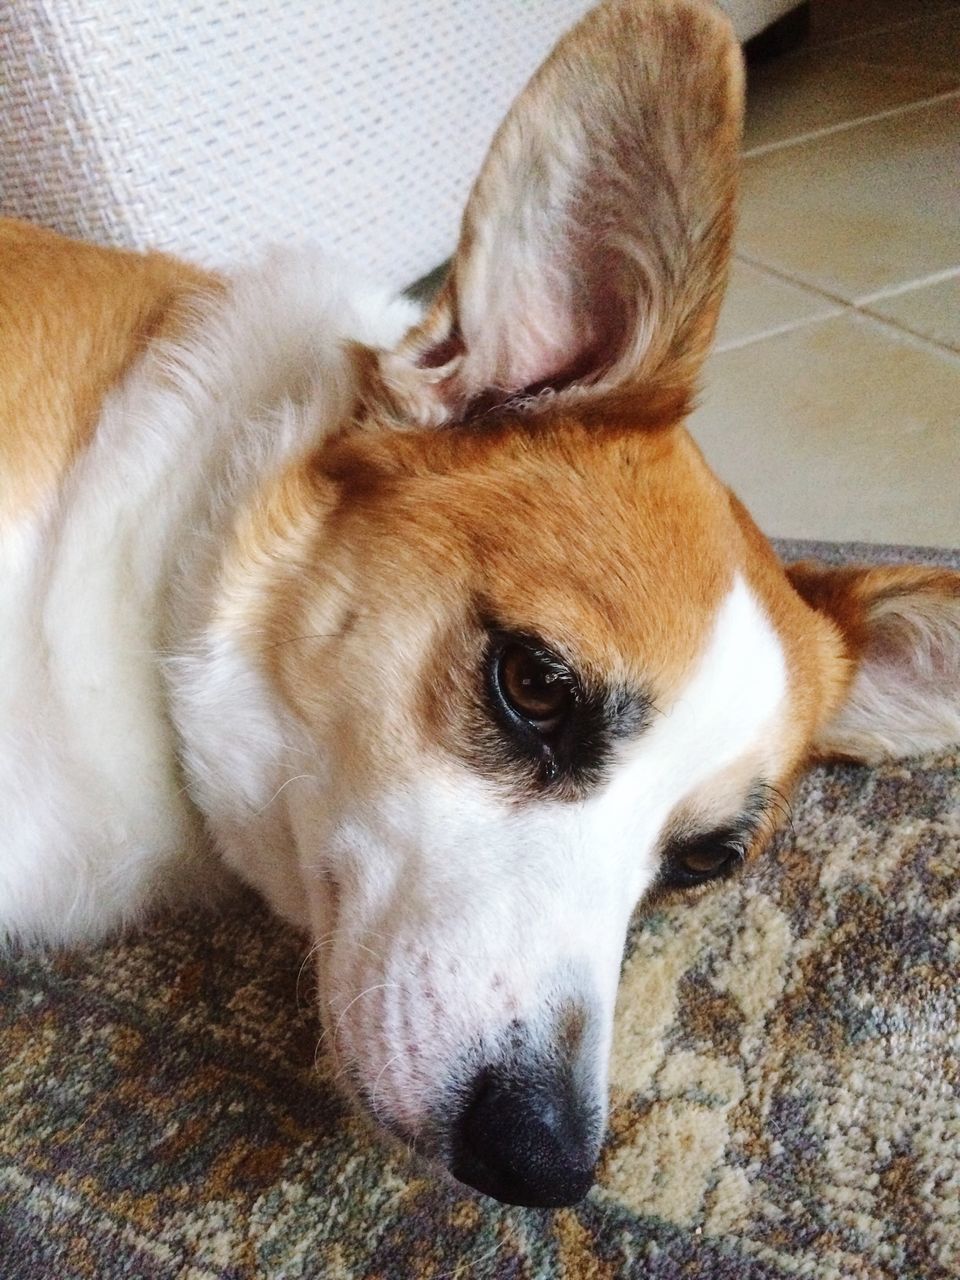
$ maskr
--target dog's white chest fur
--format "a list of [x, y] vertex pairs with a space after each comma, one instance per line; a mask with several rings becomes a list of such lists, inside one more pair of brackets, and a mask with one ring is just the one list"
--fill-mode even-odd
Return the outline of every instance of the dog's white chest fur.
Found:
[[[93, 938], [136, 914], [157, 888], [178, 891], [193, 871], [238, 869], [279, 912], [309, 927], [321, 1015], [338, 1074], [372, 1115], [475, 1188], [516, 1204], [559, 1207], [586, 1193], [602, 1139], [615, 990], [630, 912], [654, 884], [680, 892], [729, 875], [759, 850], [776, 820], [780, 791], [815, 752], [871, 760], [954, 744], [960, 734], [960, 574], [914, 568], [784, 570], [745, 511], [711, 473], [683, 426], [714, 328], [730, 251], [743, 96], [739, 51], [725, 19], [706, 0], [611, 0], [583, 19], [531, 82], [499, 131], [470, 198], [450, 275], [420, 325], [409, 307], [349, 287], [349, 276], [315, 260], [271, 261], [204, 307], [176, 346], [154, 345], [105, 403], [91, 443], [56, 484], [46, 511], [0, 537], [0, 937]], [[59, 309], [62, 274], [47, 264], [36, 328], [18, 329], [32, 398], [0, 401], [5, 457], [37, 459], [48, 442], [46, 369], [61, 373], [66, 340], [36, 340]], [[110, 255], [109, 273], [149, 275], [91, 335], [121, 331], [123, 361], [147, 328], [128, 316], [130, 299], [163, 313], [170, 292], [156, 261]], [[0, 301], [27, 306], [38, 282], [9, 255]], [[80, 414], [83, 379], [52, 378]], [[42, 494], [65, 453], [28, 473]], [[98, 306], [77, 260], [80, 315]], [[15, 252], [32, 238], [16, 228], [6, 237]]]
[[[0, 798], [4, 844], [0, 861], [0, 932], [65, 939], [100, 934], [133, 915], [156, 890], [201, 872], [204, 836], [179, 766], [180, 743], [171, 718], [165, 663], [183, 661], [200, 639], [224, 526], [247, 490], [337, 425], [349, 408], [353, 391], [343, 338], [392, 344], [414, 317], [413, 308], [370, 292], [348, 291], [346, 273], [315, 256], [273, 259], [260, 270], [238, 280], [175, 347], [155, 347], [109, 396], [92, 440], [44, 511], [6, 535], [0, 545]], [[225, 718], [236, 718], [236, 732], [258, 731], [256, 702], [230, 696], [225, 678], [214, 688], [193, 687], [197, 717], [217, 717], [217, 750], [223, 751]], [[261, 779], [237, 779], [254, 793]], [[193, 749], [203, 755], [203, 728]]]

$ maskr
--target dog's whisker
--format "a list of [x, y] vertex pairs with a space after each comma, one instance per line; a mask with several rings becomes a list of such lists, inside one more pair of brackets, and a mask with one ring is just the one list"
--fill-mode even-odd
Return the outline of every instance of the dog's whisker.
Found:
[[769, 822], [773, 830], [781, 822], [790, 828], [792, 835], [796, 835], [793, 816], [793, 807], [789, 798], [781, 789], [770, 783], [763, 783], [760, 788], [766, 812], [764, 816]]
[[504, 1249], [506, 1241], [501, 1240], [485, 1252], [480, 1254], [476, 1258], [459, 1261], [452, 1270], [437, 1273], [434, 1280], [457, 1280], [499, 1253]]
[[381, 1116], [377, 1100], [377, 1095], [380, 1083], [385, 1073], [392, 1065], [403, 1057], [402, 1051], [399, 1051], [385, 1062], [378, 1073], [371, 1091], [370, 1098], [370, 1104], [371, 1110], [375, 1118], [379, 1120]]
[[378, 990], [397, 988], [399, 984], [390, 981], [372, 984], [360, 992], [350, 1000], [340, 1013], [333, 1034], [333, 1039], [336, 1043], [344, 1019], [349, 1010], [364, 997]]
[[298, 1012], [301, 1008], [300, 1001], [300, 985], [304, 969], [313, 956], [317, 954], [324, 946], [331, 945], [335, 939], [332, 937], [326, 937], [319, 940], [313, 944], [304, 957], [297, 974], [296, 985], [296, 996]]
[[[318, 939], [310, 946], [299, 967], [296, 982], [296, 995], [298, 1011], [300, 1007], [300, 986], [304, 970], [311, 959], [325, 947], [333, 945], [341, 937], [350, 937], [349, 933], [342, 929], [333, 929]], [[386, 963], [382, 955], [362, 942], [352, 938], [353, 947], [365, 951], [380, 963]], [[385, 936], [369, 929], [367, 933], [373, 933], [381, 937]]]
[[[335, 1051], [343, 1021], [350, 1009], [362, 998], [378, 990], [384, 990], [392, 988], [397, 988], [399, 984], [387, 981], [372, 984], [361, 991], [350, 1000], [340, 1013], [330, 1039]], [[327, 1037], [328, 1029], [324, 1029], [318, 1042], [318, 1049]], [[327, 1001], [328, 1006], [332, 1008], [336, 998]]]
[[362, 943], [356, 941], [356, 945], [358, 949], [365, 951], [370, 955], [382, 963], [384, 963], [384, 957], [379, 953]]
[[305, 642], [311, 640], [331, 639], [336, 638], [337, 632], [329, 633], [308, 633], [304, 635], [293, 636], [282, 639], [263, 646], [263, 651], [270, 651], [283, 646], [294, 643]]
[[259, 809], [255, 811], [253, 816], [258, 817], [262, 815], [276, 800], [279, 796], [288, 786], [297, 781], [304, 780], [319, 781], [316, 775], [306, 774], [300, 774], [287, 779], [274, 793], [268, 801]]
[[[324, 945], [338, 938], [348, 938], [353, 946], [366, 951], [382, 963], [386, 963], [383, 955], [369, 947], [347, 929], [342, 927], [337, 927], [328, 931], [314, 941]], [[380, 931], [365, 927], [361, 936], [379, 938], [388, 940], [388, 935]]]

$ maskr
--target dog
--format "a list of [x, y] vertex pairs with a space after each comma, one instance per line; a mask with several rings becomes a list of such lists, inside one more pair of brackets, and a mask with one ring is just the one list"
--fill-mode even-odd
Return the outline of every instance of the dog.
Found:
[[815, 757], [875, 762], [960, 741], [960, 575], [926, 568], [783, 567], [739, 501], [713, 475], [684, 427], [723, 296], [734, 218], [742, 108], [742, 59], [725, 17], [702, 0], [607, 0], [564, 37], [502, 123], [469, 198], [450, 275], [426, 312], [369, 287], [317, 254], [283, 255], [228, 278], [165, 257], [94, 248], [12, 221], [0, 231], [0, 577], [2, 669], [0, 931], [9, 943], [91, 944], [162, 902], [184, 902], [240, 877], [310, 938], [329, 1049], [361, 1108], [467, 1185], [509, 1203], [555, 1207], [578, 1201], [591, 1186], [605, 1123], [608, 1053], [621, 958], [631, 913], [654, 893], [697, 893], [760, 855], [778, 824], [779, 798]]

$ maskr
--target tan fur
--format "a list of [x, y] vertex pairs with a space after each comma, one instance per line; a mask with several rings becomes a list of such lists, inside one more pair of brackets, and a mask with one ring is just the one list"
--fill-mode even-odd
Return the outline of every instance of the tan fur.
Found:
[[797, 592], [833, 631], [835, 643], [843, 649], [846, 674], [843, 704], [836, 707], [836, 714], [821, 718], [813, 744], [815, 754], [878, 762], [892, 755], [907, 755], [951, 741], [960, 727], [960, 701], [955, 688], [960, 661], [960, 573], [921, 566], [855, 566], [833, 569], [809, 561], [787, 567], [788, 577]]
[[[238, 278], [211, 307], [191, 303], [219, 281], [164, 257], [95, 250], [19, 224], [0, 224], [0, 523], [50, 508], [70, 464], [99, 432], [56, 514], [9, 538], [4, 649], [14, 736], [0, 737], [13, 854], [0, 865], [0, 932], [70, 941], [137, 918], [160, 889], [181, 892], [229, 867], [313, 937], [322, 1010], [338, 1076], [370, 1112], [477, 1189], [516, 1203], [557, 1207], [585, 1193], [602, 1135], [607, 1046], [628, 913], [669, 885], [692, 887], [761, 851], [786, 812], [785, 791], [817, 752], [873, 761], [960, 742], [960, 576], [920, 570], [785, 570], [744, 508], [713, 474], [684, 426], [722, 298], [734, 218], [742, 92], [741, 58], [728, 22], [705, 0], [606, 0], [563, 40], [507, 116], [472, 192], [451, 277], [424, 323], [402, 337], [414, 314], [309, 254]], [[174, 337], [153, 359], [136, 360], [148, 342]]]
[[[222, 618], [245, 632], [295, 704], [309, 687], [318, 649], [347, 622], [357, 600], [341, 590], [346, 581], [366, 609], [389, 615], [391, 600], [417, 592], [435, 593], [435, 622], [418, 679], [421, 730], [455, 748], [470, 727], [434, 698], [440, 675], [470, 665], [457, 635], [465, 612], [479, 601], [507, 626], [527, 627], [532, 594], [536, 596], [536, 625], [583, 668], [644, 685], [668, 700], [703, 643], [706, 628], [735, 571], [742, 571], [782, 637], [791, 674], [791, 714], [781, 727], [777, 784], [787, 789], [807, 758], [811, 741], [840, 705], [865, 644], [868, 606], [884, 594], [909, 588], [936, 593], [954, 589], [955, 575], [913, 569], [833, 570], [794, 565], [791, 590], [780, 563], [740, 502], [716, 481], [680, 422], [650, 428], [647, 408], [634, 391], [592, 404], [587, 423], [562, 407], [538, 415], [535, 427], [520, 432], [509, 418], [478, 432], [364, 430], [337, 440], [267, 486], [261, 502], [241, 514], [223, 571]], [[95, 248], [8, 220], [0, 224], [0, 316], [5, 376], [0, 385], [0, 457], [4, 516], [17, 515], [44, 501], [88, 438], [103, 398], [151, 338], [174, 334], [191, 295], [221, 287], [217, 278], [162, 255], [140, 255]], [[334, 514], [354, 527], [360, 552], [348, 564], [326, 565], [341, 588], [334, 600], [324, 572]]]
[[912, 596], [939, 599], [956, 595], [958, 591], [958, 576], [954, 571], [918, 566], [852, 566], [833, 569], [812, 560], [791, 564], [787, 571], [790, 581], [802, 598], [820, 614], [831, 620], [843, 641], [844, 650], [851, 660], [860, 659], [870, 644], [869, 618], [886, 602]]
[[[418, 660], [396, 675], [383, 660], [384, 684], [369, 695], [410, 707], [422, 741], [466, 755], [475, 724], [471, 700], [481, 620], [543, 635], [578, 667], [670, 702], [688, 675], [735, 574], [743, 575], [782, 640], [789, 673], [790, 705], [762, 761], [750, 759], [714, 782], [715, 794], [735, 798], [758, 773], [787, 789], [845, 697], [865, 648], [870, 605], [905, 586], [940, 595], [955, 590], [955, 577], [910, 570], [830, 571], [794, 566], [791, 580], [741, 503], [715, 479], [683, 425], [722, 296], [733, 225], [742, 80], [736, 47], [724, 18], [692, 0], [668, 6], [604, 5], [548, 58], [501, 129], [468, 204], [454, 270], [431, 312], [395, 355], [357, 346], [358, 427], [264, 482], [258, 502], [239, 512], [217, 586], [218, 622], [242, 636], [298, 714], [307, 716], [325, 651], [364, 615], [387, 634], [405, 600], [421, 601], [422, 629], [405, 646]], [[89, 436], [104, 396], [150, 340], [175, 332], [191, 295], [221, 287], [216, 277], [159, 254], [142, 255], [94, 248], [12, 221], [0, 224], [0, 478], [0, 519], [43, 504]], [[636, 230], [616, 188], [578, 193], [577, 218], [630, 226], [640, 277], [616, 257], [616, 237], [591, 266], [597, 313], [583, 319], [586, 365], [560, 369], [558, 395], [514, 405], [508, 352], [495, 352], [481, 392], [460, 307], [480, 272], [481, 228], [496, 221], [530, 139], [552, 136], [551, 112], [575, 121], [593, 77], [618, 87], [655, 117], [637, 139], [598, 137], [607, 168], [616, 171], [619, 147], [635, 151], [623, 169], [647, 174], [649, 196]], [[684, 138], [673, 138], [675, 103], [649, 99], [649, 83], [682, 83]], [[480, 421], [453, 431], [430, 429], [478, 411]], [[644, 150], [662, 134], [672, 146]], [[381, 755], [408, 747], [384, 741]], [[693, 811], [706, 795], [683, 802]]]
[[176, 332], [183, 301], [192, 293], [218, 287], [214, 276], [164, 255], [126, 253], [68, 240], [44, 229], [13, 220], [0, 221], [0, 526], [45, 504], [59, 484], [61, 476], [89, 438], [106, 391], [113, 387], [150, 340]]
[[[560, 414], [525, 432], [508, 423], [477, 432], [360, 432], [333, 443], [287, 473], [237, 532], [230, 572], [251, 644], [286, 692], [290, 706], [309, 716], [309, 690], [318, 683], [328, 653], [359, 613], [378, 622], [373, 641], [396, 630], [398, 615], [411, 599], [426, 620], [406, 647], [417, 662], [369, 694], [376, 703], [388, 697], [418, 729], [422, 747], [471, 758], [478, 735], [475, 688], [483, 619], [522, 631], [533, 629], [570, 658], [578, 670], [648, 690], [656, 703], [669, 706], [702, 649], [717, 609], [738, 571], [746, 578], [784, 642], [791, 685], [791, 707], [759, 758], [743, 761], [720, 789], [738, 804], [757, 775], [786, 790], [806, 760], [809, 739], [834, 710], [850, 679], [849, 663], [833, 626], [790, 589], [781, 565], [742, 507], [714, 477], [688, 434], [680, 428], [648, 432], [611, 418], [601, 430]], [[376, 752], [383, 761], [409, 743], [382, 741]], [[711, 807], [707, 796], [689, 798], [686, 808]]]

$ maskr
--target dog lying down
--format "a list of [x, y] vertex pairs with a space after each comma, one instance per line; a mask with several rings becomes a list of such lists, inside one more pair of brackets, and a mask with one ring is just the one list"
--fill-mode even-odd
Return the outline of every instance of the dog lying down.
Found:
[[166, 257], [95, 249], [13, 222], [0, 235], [2, 667], [0, 928], [8, 940], [86, 944], [141, 916], [151, 904], [206, 892], [236, 872], [311, 937], [327, 1045], [361, 1107], [465, 1183], [509, 1203], [563, 1206], [588, 1191], [604, 1127], [607, 1062], [620, 960], [631, 912], [655, 891], [693, 892], [760, 855], [778, 820], [778, 798], [814, 756], [876, 761], [960, 741], [960, 575], [918, 568], [783, 568], [739, 501], [712, 475], [684, 427], [722, 296], [734, 216], [742, 96], [741, 56], [723, 16], [700, 0], [610, 0], [564, 38], [502, 124], [468, 201], [456, 259], [441, 294], [423, 318], [313, 255], [276, 260], [235, 278], [212, 277]]

